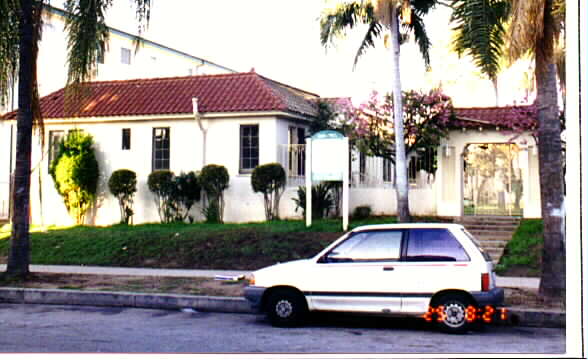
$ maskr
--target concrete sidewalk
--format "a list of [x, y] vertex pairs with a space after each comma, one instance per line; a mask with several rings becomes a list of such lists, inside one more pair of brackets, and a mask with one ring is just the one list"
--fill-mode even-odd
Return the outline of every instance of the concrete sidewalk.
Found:
[[[110, 292], [8, 288], [2, 288], [0, 292], [0, 302], [42, 304], [81, 305], [106, 306], [117, 306], [172, 309], [192, 308], [201, 311], [250, 313], [251, 309], [244, 298], [232, 297], [195, 296], [168, 294], [151, 294]], [[233, 276], [250, 273], [243, 270], [207, 270], [132, 268], [87, 266], [37, 265], [31, 265], [29, 269], [33, 272], [133, 276], [204, 277], [213, 279], [216, 275], [227, 276]], [[565, 312], [544, 310], [517, 308], [509, 308], [513, 323], [523, 326], [559, 327], [565, 327]], [[539, 278], [497, 277], [497, 286], [517, 288], [538, 289], [539, 285]], [[0, 271], [5, 271], [6, 265], [0, 264]]]

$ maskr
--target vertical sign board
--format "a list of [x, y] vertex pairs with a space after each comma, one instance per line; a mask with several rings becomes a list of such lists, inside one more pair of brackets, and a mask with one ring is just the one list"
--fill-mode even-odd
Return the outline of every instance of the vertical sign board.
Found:
[[306, 168], [311, 170], [307, 172], [306, 181], [306, 226], [309, 227], [312, 222], [312, 206], [307, 206], [312, 203], [312, 181], [343, 181], [342, 196], [342, 204], [343, 230], [346, 231], [348, 227], [349, 199], [349, 181], [348, 177], [349, 169], [349, 140], [337, 131], [320, 131], [311, 137], [306, 139]]

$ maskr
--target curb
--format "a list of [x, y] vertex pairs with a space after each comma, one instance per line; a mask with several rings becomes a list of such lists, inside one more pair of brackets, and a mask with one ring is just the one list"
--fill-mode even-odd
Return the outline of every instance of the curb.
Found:
[[214, 296], [200, 296], [147, 293], [114, 292], [68, 290], [42, 289], [3, 288], [0, 291], [0, 303], [35, 304], [104, 306], [145, 308], [174, 309], [192, 308], [198, 311], [244, 313], [254, 313], [245, 298]]
[[[244, 313], [254, 314], [255, 312], [244, 298], [236, 297], [210, 296], [177, 295], [154, 293], [111, 292], [95, 291], [40, 289], [10, 288], [0, 288], [0, 303], [33, 304], [67, 305], [106, 306], [177, 310], [188, 308], [205, 312]], [[534, 327], [565, 328], [566, 320], [566, 312], [517, 308], [509, 308], [510, 324], [515, 326]]]

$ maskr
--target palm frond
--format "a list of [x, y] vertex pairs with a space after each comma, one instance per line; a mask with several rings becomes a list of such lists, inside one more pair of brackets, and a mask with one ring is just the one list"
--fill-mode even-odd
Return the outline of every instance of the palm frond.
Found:
[[0, 0], [0, 92], [0, 107], [5, 107], [8, 103], [11, 90], [15, 84], [18, 70], [19, 52], [19, 30], [18, 15], [20, 10], [20, 6], [18, 0]]
[[430, 50], [432, 45], [426, 31], [425, 25], [423, 19], [419, 13], [413, 10], [411, 17], [411, 22], [408, 24], [404, 24], [402, 28], [406, 29], [414, 34], [415, 40], [419, 46], [419, 50], [424, 59], [426, 68], [430, 70]]
[[500, 69], [500, 60], [504, 46], [505, 36], [505, 23], [509, 14], [509, 2], [505, 0], [452, 0], [453, 12], [450, 20], [455, 24], [455, 36], [453, 42], [453, 48], [460, 56], [464, 54], [470, 55], [479, 69], [492, 80], [496, 77]]
[[[97, 60], [104, 44], [108, 42], [109, 34], [108, 29], [105, 23], [105, 12], [112, 4], [114, 0], [66, 0], [64, 7], [68, 14], [65, 25], [65, 29], [68, 34], [68, 61], [69, 65], [68, 76], [68, 84], [78, 84], [90, 80], [96, 67]], [[151, 0], [134, 0], [136, 8], [136, 16], [139, 23], [139, 34], [143, 31], [150, 18]]]
[[320, 41], [323, 46], [328, 47], [334, 40], [338, 36], [345, 32], [346, 29], [352, 29], [361, 24], [370, 24], [375, 21], [373, 10], [373, 8], [369, 3], [359, 2], [353, 2], [349, 3], [342, 3], [337, 5], [336, 8], [328, 10], [321, 15], [320, 20]]
[[355, 68], [358, 62], [359, 58], [365, 53], [367, 49], [371, 47], [375, 47], [375, 39], [381, 35], [382, 27], [379, 23], [374, 21], [375, 22], [370, 23], [367, 31], [356, 53], [353, 66]]
[[67, 0], [64, 6], [67, 14], [65, 25], [65, 30], [68, 35], [68, 63], [69, 65], [67, 81], [68, 85], [81, 83], [90, 80], [96, 67], [98, 57], [100, 53], [102, 44], [107, 42], [109, 33], [105, 23], [105, 12], [112, 2], [112, 0]]

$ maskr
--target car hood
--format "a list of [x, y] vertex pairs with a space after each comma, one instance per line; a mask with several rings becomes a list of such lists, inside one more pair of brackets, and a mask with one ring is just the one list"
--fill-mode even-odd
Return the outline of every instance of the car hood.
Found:
[[263, 286], [275, 285], [277, 283], [286, 283], [311, 270], [312, 264], [314, 263], [313, 259], [305, 259], [303, 260], [298, 260], [282, 263], [280, 263], [254, 271], [253, 274], [258, 285]]

